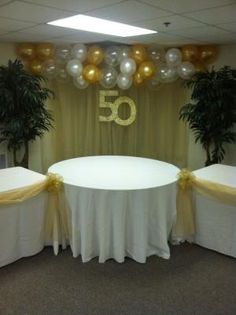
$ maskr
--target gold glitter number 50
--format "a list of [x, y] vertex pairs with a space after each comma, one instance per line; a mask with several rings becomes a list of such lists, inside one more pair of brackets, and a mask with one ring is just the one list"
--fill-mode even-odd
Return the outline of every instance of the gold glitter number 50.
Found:
[[[108, 108], [111, 110], [111, 114], [108, 116], [99, 115], [99, 121], [104, 122], [108, 122], [113, 121], [118, 124], [124, 126], [130, 125], [131, 124], [135, 121], [136, 115], [136, 107], [134, 101], [130, 98], [126, 96], [122, 96], [117, 98], [114, 102], [108, 101], [106, 101], [106, 97], [110, 96], [111, 97], [117, 97], [119, 92], [115, 90], [101, 90], [100, 92], [99, 103], [99, 107], [102, 108]], [[126, 119], [121, 119], [118, 114], [119, 106], [124, 103], [126, 103], [129, 105], [130, 109], [130, 116]]]

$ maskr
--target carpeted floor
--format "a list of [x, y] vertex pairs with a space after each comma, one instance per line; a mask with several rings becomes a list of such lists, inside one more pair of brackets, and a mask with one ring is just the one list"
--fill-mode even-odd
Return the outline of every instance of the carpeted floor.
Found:
[[54, 256], [51, 248], [46, 248], [36, 256], [22, 259], [10, 265], [0, 268], [0, 315], [7, 315], [145, 315], [236, 315], [236, 259], [228, 257], [194, 245], [185, 244], [171, 247], [171, 260], [166, 260], [156, 257], [150, 257], [145, 264], [140, 264], [128, 259], [122, 264], [109, 260], [105, 264], [101, 264], [95, 259], [87, 263], [83, 264], [79, 258], [73, 258], [69, 249], [60, 253], [58, 257]]

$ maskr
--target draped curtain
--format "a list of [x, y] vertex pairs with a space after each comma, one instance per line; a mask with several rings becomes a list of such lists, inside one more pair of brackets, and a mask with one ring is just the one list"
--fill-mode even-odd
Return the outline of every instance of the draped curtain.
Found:
[[[50, 165], [61, 160], [82, 156], [93, 155], [128, 155], [152, 158], [172, 163], [180, 167], [186, 166], [187, 162], [187, 149], [188, 141], [187, 128], [183, 122], [178, 119], [180, 107], [186, 103], [187, 94], [180, 80], [176, 82], [169, 84], [164, 84], [157, 90], [150, 90], [147, 86], [137, 87], [133, 87], [128, 90], [119, 90], [119, 96], [128, 96], [135, 102], [137, 110], [136, 120], [130, 126], [122, 126], [118, 125], [114, 122], [99, 122], [98, 115], [106, 115], [110, 113], [105, 109], [99, 108], [99, 91], [104, 90], [100, 85], [92, 85], [84, 90], [79, 90], [71, 84], [54, 83], [49, 86], [55, 93], [55, 99], [48, 102], [47, 106], [52, 111], [54, 119], [54, 128], [47, 133], [42, 138], [31, 144], [30, 168], [40, 172], [45, 173]], [[121, 104], [119, 108], [119, 116], [125, 119], [129, 116], [130, 110], [128, 104]], [[110, 101], [117, 99], [108, 97], [107, 100]]]

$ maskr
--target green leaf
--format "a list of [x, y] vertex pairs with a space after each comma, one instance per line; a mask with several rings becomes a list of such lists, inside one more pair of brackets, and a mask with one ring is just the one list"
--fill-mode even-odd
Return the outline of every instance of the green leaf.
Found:
[[51, 112], [48, 111], [45, 106], [45, 101], [49, 98], [55, 97], [52, 91], [42, 86], [44, 79], [40, 76], [33, 76], [24, 69], [24, 66], [21, 61], [16, 59], [15, 61], [9, 60], [7, 66], [0, 66], [0, 126], [1, 124], [0, 142], [7, 141], [8, 148], [16, 150], [20, 148], [26, 141], [30, 141], [42, 136], [44, 132], [49, 130], [52, 126], [53, 118]]
[[189, 128], [192, 130], [195, 137], [195, 142], [199, 142], [202, 144], [203, 148], [208, 150], [211, 146], [211, 159], [214, 163], [221, 162], [223, 159], [225, 154], [224, 143], [232, 143], [236, 141], [236, 136], [232, 129], [235, 125], [236, 121], [236, 70], [231, 69], [229, 66], [224, 66], [216, 72], [213, 67], [210, 71], [198, 73], [190, 80], [186, 81], [185, 86], [186, 87], [192, 90], [191, 102], [182, 106], [179, 113], [179, 118], [189, 125]]

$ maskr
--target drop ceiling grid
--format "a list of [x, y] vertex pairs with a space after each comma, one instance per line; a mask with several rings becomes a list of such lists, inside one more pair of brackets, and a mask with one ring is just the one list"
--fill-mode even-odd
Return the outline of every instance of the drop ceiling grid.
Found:
[[[228, 0], [149, 0], [99, 0], [95, 1], [85, 0], [13, 0], [15, 1], [0, 0], [0, 41], [40, 41], [42, 40], [68, 42], [82, 41], [87, 42], [101, 42], [106, 40], [131, 44], [135, 42], [152, 43], [157, 41], [159, 44], [168, 45], [168, 43], [214, 43], [227, 42], [236, 43], [236, 1]], [[151, 28], [160, 32], [155, 36], [140, 36], [133, 38], [123, 38], [72, 30], [46, 25], [45, 23], [51, 20], [85, 12], [89, 15], [106, 18], [121, 20], [126, 23], [131, 23], [137, 26]], [[165, 27], [164, 22], [171, 22], [170, 27]]]

